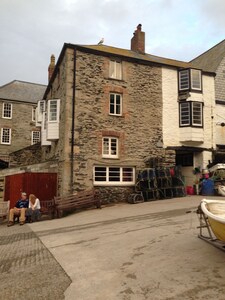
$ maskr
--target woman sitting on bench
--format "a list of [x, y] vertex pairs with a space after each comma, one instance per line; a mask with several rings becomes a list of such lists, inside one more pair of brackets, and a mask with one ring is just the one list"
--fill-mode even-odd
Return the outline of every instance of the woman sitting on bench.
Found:
[[40, 212], [41, 207], [40, 206], [40, 202], [38, 198], [33, 194], [30, 194], [29, 197], [29, 207], [26, 211], [26, 220], [31, 223], [32, 222], [39, 221], [41, 213]]

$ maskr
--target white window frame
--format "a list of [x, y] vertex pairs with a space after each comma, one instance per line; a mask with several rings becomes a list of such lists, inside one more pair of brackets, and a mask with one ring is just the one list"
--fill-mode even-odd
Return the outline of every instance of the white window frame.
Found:
[[32, 122], [36, 122], [36, 108], [33, 107], [32, 110]]
[[[7, 103], [5, 103], [4, 101], [3, 105], [2, 114], [2, 118], [7, 119], [12, 119], [12, 104], [10, 103], [5, 102]], [[5, 116], [6, 109], [7, 111], [8, 109], [8, 112], [9, 116]], [[8, 108], [7, 110], [7, 106], [11, 108], [9, 110]]]
[[[128, 167], [108, 166], [94, 166], [93, 169], [93, 173], [94, 185], [97, 186], [131, 186], [135, 185], [135, 169], [136, 168], [127, 166]], [[126, 177], [126, 176], [127, 171], [130, 176]], [[97, 178], [101, 179], [103, 180], [96, 180]], [[128, 178], [132, 180], [124, 180]], [[117, 180], [113, 181], [113, 179], [114, 178]], [[102, 169], [101, 171], [96, 169]]]
[[[192, 110], [192, 124], [193, 126], [202, 127], [203, 125], [203, 119], [202, 115], [203, 109], [203, 104], [200, 102], [192, 102], [192, 106], [191, 104]], [[199, 120], [197, 123], [196, 120]], [[196, 110], [197, 108], [197, 112]]]
[[45, 100], [39, 100], [38, 103], [38, 113], [41, 114], [45, 111], [45, 104], [46, 104]]
[[[1, 144], [10, 145], [11, 145], [11, 128], [1, 128]], [[5, 134], [5, 132], [9, 132], [7, 133], [8, 139], [8, 141], [7, 142], [3, 141]]]
[[122, 78], [122, 65], [121, 61], [114, 60], [110, 60], [109, 69], [109, 77], [115, 79], [121, 80]]
[[43, 130], [47, 130], [47, 112], [44, 112], [43, 115], [43, 121], [42, 122], [43, 126]]
[[[51, 123], [55, 123], [59, 121], [59, 99], [51, 99], [49, 100], [48, 101], [48, 108], [47, 112], [48, 122]], [[54, 118], [51, 117], [54, 115]]]
[[185, 90], [189, 90], [189, 83], [190, 79], [189, 74], [189, 69], [187, 69], [179, 71], [179, 89], [180, 91]]
[[190, 106], [189, 102], [183, 102], [179, 104], [180, 120], [180, 127], [186, 126], [190, 126], [191, 125], [191, 121]]
[[197, 91], [201, 92], [202, 90], [202, 74], [201, 70], [195, 69], [185, 69], [179, 71], [179, 77], [178, 75], [179, 81], [179, 91]]
[[105, 158], [118, 158], [118, 138], [114, 137], [108, 137], [104, 136], [102, 139], [102, 157]]
[[[32, 131], [32, 137], [31, 144], [33, 145], [39, 142], [40, 142], [41, 135], [40, 131]], [[39, 137], [34, 136], [36, 135]]]
[[[109, 96], [109, 114], [111, 115], [118, 116], [122, 116], [122, 94], [116, 93], [110, 93]], [[113, 112], [111, 112], [111, 107], [113, 108]], [[118, 103], [117, 104], [117, 99], [120, 102]], [[119, 113], [117, 113], [117, 110], [119, 110]]]
[[197, 90], [201, 91], [202, 87], [201, 86], [201, 71], [196, 69], [192, 69], [190, 70], [191, 74], [191, 89], [193, 90]]
[[[186, 127], [190, 126], [195, 127], [203, 127], [203, 104], [202, 102], [192, 101], [187, 101], [183, 102], [180, 102], [179, 105], [179, 118], [180, 122], [179, 126], [182, 127]], [[184, 116], [181, 115], [184, 114]], [[198, 120], [198, 122], [195, 121]]]

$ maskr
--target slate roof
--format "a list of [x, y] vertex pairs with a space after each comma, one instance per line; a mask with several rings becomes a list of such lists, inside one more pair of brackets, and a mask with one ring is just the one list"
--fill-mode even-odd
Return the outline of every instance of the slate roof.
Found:
[[[113, 57], [119, 57], [122, 59], [131, 61], [135, 63], [146, 64], [156, 64], [162, 66], [162, 65], [171, 67], [180, 68], [190, 68], [195, 67], [191, 62], [187, 62], [171, 59], [153, 55], [146, 53], [139, 53], [135, 51], [110, 46], [102, 44], [98, 45], [82, 45], [76, 44], [64, 43], [64, 44], [57, 62], [53, 73], [46, 90], [44, 96], [45, 100], [56, 75], [67, 48], [76, 49], [88, 53], [92, 53], [98, 55]], [[207, 71], [203, 67], [203, 71]]]
[[143, 54], [130, 50], [119, 48], [114, 47], [101, 44], [102, 45], [82, 45], [64, 44], [70, 47], [76, 47], [85, 50], [93, 50], [103, 54], [109, 54], [128, 58], [137, 60], [138, 61], [143, 61], [166, 65], [178, 67], [182, 68], [186, 68], [191, 66], [191, 64], [187, 62], [171, 59], [157, 56], [153, 55], [147, 53]]
[[212, 72], [216, 72], [218, 67], [225, 56], [225, 40], [224, 40], [219, 43], [205, 52], [189, 62], [194, 65], [197, 68], [203, 69], [206, 71]]
[[13, 81], [0, 87], [0, 99], [6, 100], [27, 102], [32, 103], [37, 103], [38, 100], [42, 100], [45, 91], [47, 86], [45, 85], [27, 82], [15, 80]]

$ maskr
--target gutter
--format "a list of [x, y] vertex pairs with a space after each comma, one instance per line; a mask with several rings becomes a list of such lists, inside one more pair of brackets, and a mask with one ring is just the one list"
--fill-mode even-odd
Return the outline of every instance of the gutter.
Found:
[[76, 48], [74, 48], [74, 63], [73, 80], [73, 86], [72, 103], [72, 118], [71, 135], [71, 170], [70, 183], [70, 187], [71, 193], [73, 193], [74, 177], [74, 142], [75, 132], [74, 134], [75, 126], [75, 99], [76, 81]]

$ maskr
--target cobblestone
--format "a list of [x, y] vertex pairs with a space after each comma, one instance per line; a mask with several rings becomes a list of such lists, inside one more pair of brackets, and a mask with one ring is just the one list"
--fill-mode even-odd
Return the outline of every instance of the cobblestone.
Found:
[[11, 227], [7, 227], [6, 224], [1, 224], [0, 229], [0, 300], [23, 300], [40, 300], [38, 299], [47, 300], [56, 299], [58, 300], [65, 299], [64, 292], [70, 284], [71, 280], [59, 264], [37, 236], [27, 225], [22, 226], [16, 225]]

